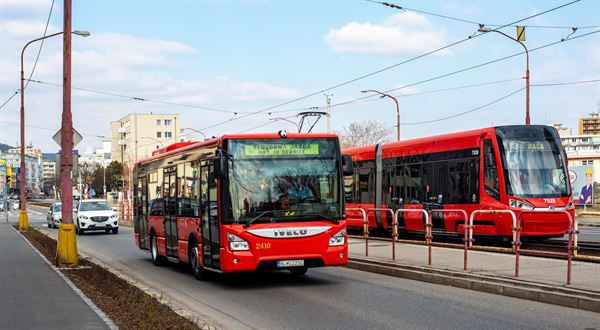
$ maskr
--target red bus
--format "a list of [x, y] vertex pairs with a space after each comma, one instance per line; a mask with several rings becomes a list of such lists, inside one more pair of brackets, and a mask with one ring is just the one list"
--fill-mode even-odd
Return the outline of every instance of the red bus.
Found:
[[176, 143], [154, 152], [152, 156], [137, 163], [134, 170], [135, 190], [135, 241], [140, 249], [150, 250], [154, 264], [159, 265], [165, 261], [190, 263], [195, 277], [202, 280], [208, 272], [227, 272], [286, 269], [295, 274], [303, 274], [311, 267], [342, 265], [348, 261], [346, 227], [343, 193], [343, 173], [353, 173], [350, 156], [342, 157], [337, 136], [330, 134], [288, 134], [283, 131], [278, 134], [262, 134], [228, 135], [201, 142]]
[[[574, 216], [574, 209], [565, 153], [555, 127], [532, 125], [528, 126], [503, 126], [347, 149], [342, 152], [353, 157], [355, 175], [345, 178], [345, 199], [348, 208], [360, 207], [365, 209], [378, 207], [396, 210], [400, 208], [435, 209], [463, 209], [470, 216], [474, 210], [490, 210], [494, 209], [513, 210], [518, 217], [520, 210], [566, 210]], [[568, 229], [568, 218], [563, 214], [535, 214], [525, 213], [523, 217], [523, 236], [541, 239], [564, 235]], [[508, 214], [478, 214], [474, 220], [474, 234], [497, 236], [507, 239], [512, 236], [512, 220]], [[464, 233], [463, 218], [459, 214], [434, 212], [432, 217], [433, 231], [450, 235]], [[414, 212], [401, 212], [398, 217], [400, 232], [424, 232], [423, 216]], [[369, 228], [387, 231], [390, 227], [391, 217], [382, 213], [370, 213]], [[354, 212], [347, 212], [348, 227], [362, 227], [360, 215]]]

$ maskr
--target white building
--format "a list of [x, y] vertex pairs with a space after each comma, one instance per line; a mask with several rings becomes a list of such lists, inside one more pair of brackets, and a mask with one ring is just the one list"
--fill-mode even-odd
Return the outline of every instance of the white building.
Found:
[[111, 148], [111, 156], [113, 161], [118, 161], [132, 167], [134, 163], [141, 159], [148, 157], [155, 150], [179, 141], [180, 137], [181, 122], [179, 114], [130, 114], [116, 121], [111, 122], [110, 126], [112, 143]]
[[567, 154], [568, 162], [569, 166], [593, 165], [594, 174], [594, 181], [600, 183], [600, 164], [600, 135], [572, 135], [568, 136], [561, 136], [561, 140]]

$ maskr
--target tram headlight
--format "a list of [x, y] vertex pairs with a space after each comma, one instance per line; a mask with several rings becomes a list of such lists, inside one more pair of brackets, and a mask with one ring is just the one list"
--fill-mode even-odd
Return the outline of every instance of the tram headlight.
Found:
[[521, 201], [512, 199], [509, 199], [509, 206], [512, 208], [516, 208], [528, 210], [534, 210], [534, 206], [526, 202]]
[[345, 243], [346, 230], [344, 229], [341, 230], [330, 238], [329, 242], [329, 246], [343, 246]]
[[569, 199], [568, 204], [567, 202], [566, 208], [569, 209], [574, 208], [573, 196], [572, 195]]
[[229, 242], [229, 246], [230, 250], [235, 251], [248, 251], [249, 249], [249, 243], [245, 240], [233, 234], [229, 233], [228, 232], [227, 237]]

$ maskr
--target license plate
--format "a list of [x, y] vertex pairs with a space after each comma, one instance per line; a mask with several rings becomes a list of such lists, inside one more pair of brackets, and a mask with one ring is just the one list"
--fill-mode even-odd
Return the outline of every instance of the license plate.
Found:
[[304, 260], [279, 260], [281, 261], [277, 261], [277, 266], [278, 268], [293, 267], [300, 267], [304, 266]]

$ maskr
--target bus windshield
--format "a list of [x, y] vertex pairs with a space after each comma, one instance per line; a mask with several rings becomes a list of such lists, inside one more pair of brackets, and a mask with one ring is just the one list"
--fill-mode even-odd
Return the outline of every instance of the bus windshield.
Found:
[[261, 217], [260, 221], [300, 221], [329, 219], [338, 220], [342, 218], [340, 194], [339, 148], [336, 139], [279, 139], [275, 140], [254, 139], [250, 140], [229, 140], [228, 151], [230, 156], [229, 169], [229, 178], [225, 182], [223, 216], [223, 223], [245, 223], [257, 217]]
[[519, 197], [528, 198], [557, 197], [570, 197], [570, 190], [567, 180], [565, 161], [559, 139], [555, 130], [546, 126], [510, 126], [496, 128], [497, 135], [504, 169], [507, 194]]

